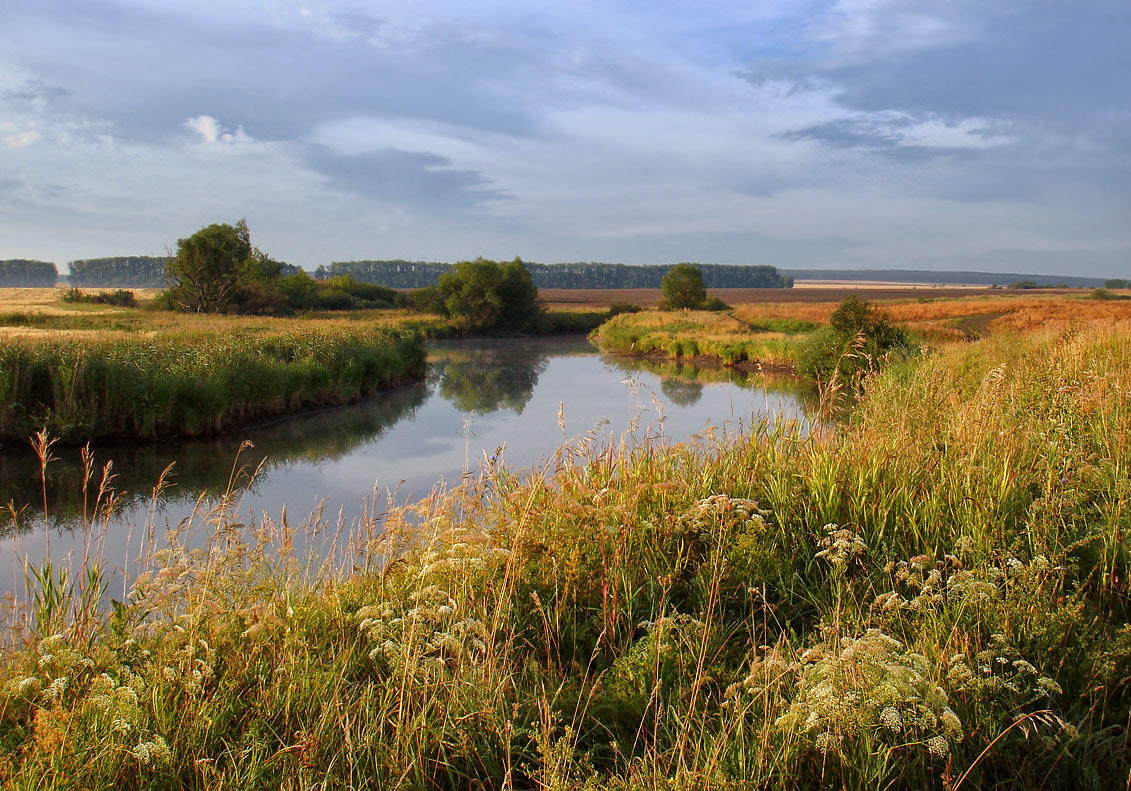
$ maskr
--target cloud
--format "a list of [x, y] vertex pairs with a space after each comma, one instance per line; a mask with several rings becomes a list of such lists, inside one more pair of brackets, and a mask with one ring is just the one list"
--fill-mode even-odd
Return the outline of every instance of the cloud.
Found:
[[10, 122], [0, 122], [0, 140], [6, 146], [10, 148], [22, 148], [30, 145], [40, 138], [40, 134], [36, 129], [24, 127], [18, 124]]
[[309, 265], [350, 257], [466, 258], [479, 254], [554, 259], [746, 261], [769, 257], [786, 265], [898, 266], [926, 256], [940, 261], [987, 251], [1103, 251], [1087, 265], [1122, 267], [1114, 252], [1131, 246], [1131, 108], [1119, 76], [1131, 70], [1129, 19], [1122, 0], [1083, 0], [1070, 6], [1009, 0], [823, 0], [819, 2], [706, 0], [691, 13], [680, 0], [658, 0], [645, 12], [627, 0], [510, 4], [467, 2], [234, 1], [224, 5], [134, 0], [9, 0], [0, 36], [0, 172], [19, 185], [0, 193], [0, 240], [30, 257], [120, 253], [132, 246], [156, 252], [203, 223], [248, 217], [258, 244], [278, 257]]
[[1009, 144], [1014, 140], [1002, 131], [994, 130], [995, 124], [987, 119], [969, 118], [952, 124], [937, 118], [918, 118], [901, 112], [881, 112], [866, 114], [855, 114], [803, 128], [789, 130], [782, 135], [787, 140], [814, 140], [840, 148], [854, 148], [875, 151], [913, 148], [923, 152], [952, 152], [960, 150], [980, 150]]
[[203, 143], [211, 144], [234, 145], [240, 143], [250, 142], [251, 138], [246, 134], [242, 125], [238, 126], [234, 132], [225, 132], [217, 119], [206, 114], [184, 120], [184, 126], [200, 135]]

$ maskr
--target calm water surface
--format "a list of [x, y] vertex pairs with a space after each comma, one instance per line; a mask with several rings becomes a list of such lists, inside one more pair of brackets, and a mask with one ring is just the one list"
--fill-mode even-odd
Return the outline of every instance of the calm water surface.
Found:
[[[632, 444], [653, 436], [680, 442], [712, 427], [736, 431], [760, 418], [805, 420], [800, 387], [788, 380], [767, 381], [759, 375], [601, 355], [582, 337], [436, 343], [430, 350], [427, 381], [378, 395], [361, 403], [296, 417], [202, 441], [95, 445], [97, 473], [89, 489], [96, 489], [102, 466], [109, 460], [123, 504], [103, 539], [106, 563], [123, 567], [147, 518], [162, 528], [189, 517], [198, 498], [223, 493], [234, 476], [243, 490], [238, 513], [251, 521], [264, 514], [277, 518], [284, 507], [295, 525], [318, 508], [329, 522], [354, 523], [365, 509], [379, 514], [387, 505], [425, 496], [439, 483], [452, 484], [478, 471], [484, 459], [499, 456], [512, 469], [530, 468], [549, 458], [560, 445], [590, 436], [599, 444], [626, 438]], [[57, 447], [48, 470], [47, 519], [44, 525], [39, 463], [23, 447], [0, 446], [0, 505], [10, 503], [21, 513], [19, 522], [0, 521], [0, 560], [12, 568], [9, 576], [0, 566], [0, 590], [22, 586], [24, 557], [35, 564], [48, 554], [57, 559], [82, 552], [82, 467], [79, 449]], [[151, 489], [169, 463], [174, 463], [172, 485], [154, 502]], [[247, 470], [260, 470], [248, 486]]]

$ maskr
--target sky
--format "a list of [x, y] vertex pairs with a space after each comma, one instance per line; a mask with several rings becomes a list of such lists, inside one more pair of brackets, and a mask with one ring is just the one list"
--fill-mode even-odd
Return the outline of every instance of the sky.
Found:
[[334, 260], [391, 259], [450, 261], [483, 257], [548, 262], [772, 264], [781, 268], [913, 268], [1129, 277], [1131, 272], [1131, 8], [1127, 0], [696, 0], [521, 0], [0, 0], [0, 257], [56, 261], [115, 255], [162, 254], [205, 224], [248, 219], [253, 243], [275, 258], [311, 269]]

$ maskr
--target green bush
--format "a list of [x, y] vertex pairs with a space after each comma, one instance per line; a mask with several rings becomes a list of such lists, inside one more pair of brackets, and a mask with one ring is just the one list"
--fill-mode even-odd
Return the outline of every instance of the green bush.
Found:
[[906, 330], [893, 325], [886, 316], [867, 301], [851, 296], [844, 300], [830, 318], [830, 326], [817, 331], [804, 340], [798, 355], [798, 371], [804, 375], [825, 381], [829, 380], [835, 375], [857, 380], [866, 372], [878, 369], [891, 355], [910, 352], [910, 341]]
[[[538, 290], [533, 285], [530, 274], [520, 258], [504, 264], [482, 258], [471, 261], [461, 261], [440, 277], [438, 292], [443, 301], [444, 312], [456, 326], [466, 329], [501, 329], [511, 331], [525, 331], [535, 328], [543, 312], [538, 300]], [[433, 298], [429, 292], [419, 298], [425, 300]]]
[[65, 290], [60, 296], [60, 300], [67, 303], [103, 304], [122, 307], [132, 307], [136, 305], [135, 293], [131, 290], [119, 289], [112, 292], [96, 293], [85, 293], [74, 286]]
[[632, 303], [615, 303], [608, 308], [607, 319], [625, 313], [638, 313], [643, 309], [640, 305]]

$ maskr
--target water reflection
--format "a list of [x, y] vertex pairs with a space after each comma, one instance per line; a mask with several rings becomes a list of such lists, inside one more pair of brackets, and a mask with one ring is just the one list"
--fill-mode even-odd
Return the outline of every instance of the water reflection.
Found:
[[694, 364], [676, 359], [644, 357], [608, 356], [605, 361], [628, 373], [648, 372], [661, 378], [660, 390], [673, 404], [689, 407], [694, 406], [703, 395], [705, 384], [729, 383], [743, 389], [752, 389], [789, 396], [795, 399], [808, 410], [818, 408], [820, 399], [819, 394], [813, 382], [795, 376], [742, 368], [713, 365]]
[[[403, 497], [424, 495], [439, 481], [452, 481], [469, 472], [483, 453], [507, 446], [507, 462], [517, 469], [548, 457], [565, 438], [557, 428], [562, 403], [572, 433], [608, 424], [610, 434], [620, 434], [652, 408], [648, 399], [633, 398], [624, 386], [634, 381], [650, 389], [670, 407], [663, 411], [665, 437], [678, 440], [731, 419], [745, 420], [755, 414], [801, 416], [796, 404], [814, 397], [798, 380], [720, 367], [702, 367], [679, 361], [602, 356], [581, 337], [443, 342], [430, 349], [426, 381], [386, 392], [352, 406], [330, 409], [216, 437], [176, 443], [100, 444], [95, 448], [96, 468], [85, 501], [88, 512], [93, 503], [103, 462], [112, 460], [113, 487], [120, 495], [118, 510], [123, 522], [144, 515], [161, 472], [175, 460], [172, 477], [157, 506], [174, 525], [200, 496], [216, 495], [230, 488], [237, 456], [240, 467], [263, 470], [246, 492], [248, 505], [262, 513], [276, 513], [284, 505], [295, 511], [315, 507], [322, 500], [349, 519], [377, 480]], [[39, 464], [29, 448], [9, 445], [0, 450], [0, 537], [42, 525], [43, 511]], [[84, 476], [79, 448], [57, 448], [47, 471], [47, 521], [63, 531], [81, 524], [84, 507]], [[9, 501], [19, 517], [13, 521], [4, 507]]]
[[462, 412], [484, 415], [506, 408], [520, 414], [533, 395], [539, 377], [546, 368], [549, 352], [540, 348], [527, 347], [514, 349], [489, 348], [445, 350], [435, 357], [431, 377], [439, 381], [439, 394]]
[[661, 390], [664, 395], [671, 403], [681, 406], [693, 406], [700, 400], [703, 394], [703, 385], [697, 381], [686, 380], [675, 377], [664, 378], [661, 384]]
[[[258, 469], [262, 475], [298, 464], [315, 464], [341, 456], [376, 439], [396, 423], [412, 416], [429, 395], [428, 385], [420, 383], [391, 390], [357, 404], [319, 411], [228, 434], [182, 442], [102, 443], [94, 452], [94, 469], [84, 491], [84, 467], [79, 447], [55, 447], [54, 460], [46, 467], [46, 491], [49, 520], [55, 527], [69, 527], [94, 510], [104, 470], [110, 474], [118, 513], [148, 502], [164, 470], [175, 461], [159, 500], [163, 502], [194, 501], [200, 496], [220, 495]], [[17, 514], [16, 526], [26, 529], [43, 518], [42, 489], [39, 459], [27, 448], [5, 446], [0, 458], [0, 536], [13, 529], [12, 512]]]

